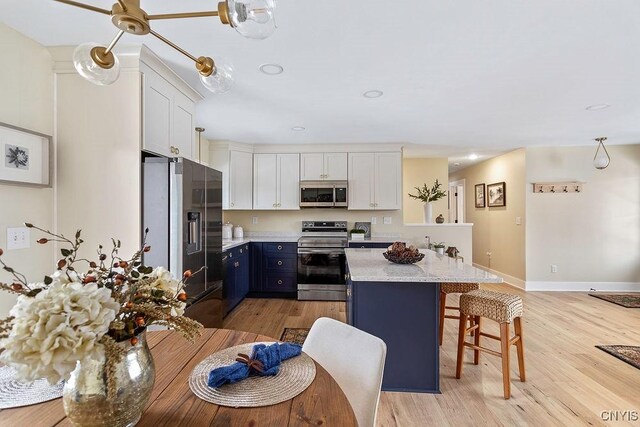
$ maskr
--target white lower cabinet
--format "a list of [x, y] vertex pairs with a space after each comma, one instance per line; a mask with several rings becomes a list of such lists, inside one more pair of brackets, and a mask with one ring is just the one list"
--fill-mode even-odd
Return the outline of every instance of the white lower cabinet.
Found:
[[348, 173], [349, 179], [349, 202], [348, 209], [353, 210], [400, 210], [402, 205], [402, 157], [400, 152], [381, 153], [349, 153]]
[[288, 209], [290, 210], [299, 209], [299, 154], [254, 154], [253, 193], [253, 208], [265, 210]]

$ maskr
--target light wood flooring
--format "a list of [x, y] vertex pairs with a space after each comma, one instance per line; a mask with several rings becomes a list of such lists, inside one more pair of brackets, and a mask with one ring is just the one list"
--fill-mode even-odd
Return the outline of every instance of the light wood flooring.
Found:
[[[640, 371], [593, 346], [601, 344], [640, 345], [640, 309], [626, 308], [579, 293], [559, 292], [525, 292], [510, 287], [490, 285], [485, 288], [520, 294], [524, 299], [525, 313], [523, 320], [527, 382], [512, 379], [512, 399], [503, 401], [500, 358], [485, 354], [481, 355], [480, 366], [472, 365], [472, 352], [467, 353], [463, 375], [459, 381], [455, 379], [457, 320], [446, 320], [444, 343], [441, 349], [441, 395], [383, 392], [378, 413], [378, 426], [440, 426], [495, 425], [514, 426], [640, 425], [640, 421], [630, 422], [604, 422], [601, 418], [601, 411], [635, 411], [640, 415]], [[345, 321], [344, 302], [307, 302], [278, 299], [246, 299], [224, 320], [226, 328], [253, 332], [279, 338], [285, 327], [310, 327], [316, 318], [323, 316]], [[498, 333], [498, 326], [486, 320], [482, 325], [487, 332]], [[517, 378], [517, 365], [513, 346], [511, 370], [513, 378]], [[490, 340], [486, 340], [488, 345], [496, 345]]]

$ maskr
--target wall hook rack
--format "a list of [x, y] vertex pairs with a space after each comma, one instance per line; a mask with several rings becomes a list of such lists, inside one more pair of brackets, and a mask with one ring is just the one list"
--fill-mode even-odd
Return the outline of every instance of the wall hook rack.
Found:
[[533, 183], [533, 193], [554, 193], [558, 194], [563, 193], [580, 193], [582, 190], [583, 182], [545, 182], [541, 183]]

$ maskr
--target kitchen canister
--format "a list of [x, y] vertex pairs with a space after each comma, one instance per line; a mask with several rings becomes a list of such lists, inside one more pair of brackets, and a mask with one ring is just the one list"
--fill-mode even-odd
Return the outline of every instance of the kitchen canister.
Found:
[[241, 226], [237, 226], [233, 228], [233, 238], [236, 239], [243, 239], [244, 237], [243, 233], [243, 229]]
[[229, 223], [227, 223], [222, 225], [222, 239], [225, 240], [231, 240], [233, 237], [233, 225]]

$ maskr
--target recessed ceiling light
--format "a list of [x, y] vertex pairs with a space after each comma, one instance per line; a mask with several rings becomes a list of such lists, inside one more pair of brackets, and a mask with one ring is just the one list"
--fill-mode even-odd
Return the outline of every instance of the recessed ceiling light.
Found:
[[611, 105], [607, 104], [594, 104], [596, 105], [591, 105], [587, 107], [586, 106], [586, 110], [591, 111], [597, 111], [607, 109], [611, 107]]
[[306, 130], [306, 128], [301, 126], [295, 126], [291, 128], [291, 130], [296, 131], [302, 131]]
[[474, 160], [478, 159], [479, 156], [476, 154], [472, 154], [468, 156], [469, 161], [470, 160]]
[[278, 64], [268, 63], [269, 64], [264, 64], [259, 67], [259, 70], [263, 73], [269, 75], [277, 75], [283, 73], [284, 70], [282, 66]]
[[383, 91], [379, 90], [370, 90], [363, 93], [363, 96], [367, 98], [377, 98], [382, 96], [383, 95]]

